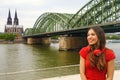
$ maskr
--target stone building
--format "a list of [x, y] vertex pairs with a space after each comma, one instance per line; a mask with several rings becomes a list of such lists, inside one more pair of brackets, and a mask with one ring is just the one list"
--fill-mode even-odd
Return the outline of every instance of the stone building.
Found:
[[11, 33], [15, 34], [13, 33], [17, 34], [17, 36], [15, 40], [19, 41], [22, 40], [23, 28], [23, 26], [21, 25], [19, 25], [19, 20], [17, 16], [17, 11], [15, 11], [14, 21], [12, 23], [12, 20], [10, 10], [9, 11], [6, 25], [5, 26], [4, 33]]

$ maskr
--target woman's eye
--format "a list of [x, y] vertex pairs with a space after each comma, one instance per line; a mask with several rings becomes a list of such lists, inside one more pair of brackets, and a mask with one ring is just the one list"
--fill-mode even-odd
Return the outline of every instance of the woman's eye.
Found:
[[90, 36], [90, 34], [87, 34], [87, 36]]
[[92, 36], [96, 35], [94, 33], [92, 34], [87, 34], [87, 36], [91, 36], [90, 35]]

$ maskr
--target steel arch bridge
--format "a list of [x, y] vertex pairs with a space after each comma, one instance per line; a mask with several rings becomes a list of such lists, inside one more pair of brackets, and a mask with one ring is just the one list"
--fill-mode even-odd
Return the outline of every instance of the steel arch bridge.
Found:
[[113, 22], [120, 21], [120, 0], [92, 0], [90, 1], [85, 5], [75, 14], [67, 14], [63, 13], [65, 14], [59, 13], [45, 13], [40, 16], [39, 16], [34, 25], [33, 28], [27, 28], [24, 33], [23, 36], [39, 34], [51, 32], [63, 31], [65, 30], [74, 29], [80, 27], [84, 27], [82, 26], [88, 27], [90, 25], [101, 24], [109, 22]]

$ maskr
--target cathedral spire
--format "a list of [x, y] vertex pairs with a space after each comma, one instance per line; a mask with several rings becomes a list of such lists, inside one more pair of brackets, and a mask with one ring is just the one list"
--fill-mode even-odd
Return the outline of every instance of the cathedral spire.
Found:
[[17, 15], [17, 11], [15, 9], [15, 14], [14, 21], [14, 25], [19, 25], [19, 23]]
[[10, 10], [9, 11], [7, 21], [7, 25], [12, 25], [12, 20]]

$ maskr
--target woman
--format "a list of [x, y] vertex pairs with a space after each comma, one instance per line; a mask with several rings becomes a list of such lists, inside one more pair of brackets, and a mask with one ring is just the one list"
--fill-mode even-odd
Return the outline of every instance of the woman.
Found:
[[88, 46], [85, 47], [81, 49], [79, 53], [80, 55], [80, 70], [81, 80], [113, 80], [114, 70], [114, 62], [115, 56], [114, 52], [105, 46], [106, 45], [106, 41], [104, 32], [102, 28], [98, 27], [91, 27], [88, 31], [87, 36]]

